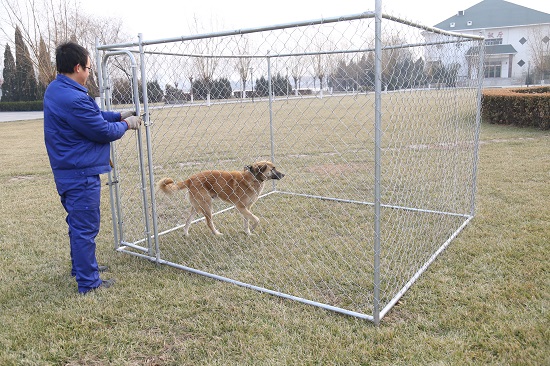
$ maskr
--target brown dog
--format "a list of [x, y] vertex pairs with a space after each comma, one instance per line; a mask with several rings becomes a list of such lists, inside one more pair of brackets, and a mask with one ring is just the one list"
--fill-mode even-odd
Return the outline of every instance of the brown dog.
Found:
[[[270, 161], [260, 161], [248, 166], [242, 171], [221, 171], [217, 170], [205, 171], [196, 174], [184, 181], [176, 182], [170, 178], [161, 179], [157, 184], [158, 189], [166, 193], [172, 193], [178, 190], [187, 189], [191, 207], [186, 221], [184, 235], [188, 235], [189, 226], [196, 213], [200, 213], [204, 215], [207, 224], [214, 235], [222, 235], [216, 229], [212, 220], [212, 198], [219, 198], [234, 205], [244, 218], [244, 229], [246, 234], [250, 235], [251, 231], [258, 225], [260, 220], [250, 212], [250, 208], [257, 200], [263, 189], [265, 181], [272, 179], [280, 180], [285, 175], [277, 170]], [[253, 227], [249, 228], [250, 219]]]

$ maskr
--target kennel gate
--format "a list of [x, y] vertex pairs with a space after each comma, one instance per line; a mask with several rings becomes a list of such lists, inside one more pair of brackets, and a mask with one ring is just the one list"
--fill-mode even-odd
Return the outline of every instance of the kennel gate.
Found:
[[[109, 176], [115, 250], [231, 283], [379, 323], [382, 318], [474, 216], [483, 60], [483, 38], [429, 28], [381, 12], [380, 0], [376, 1], [375, 12], [271, 26], [147, 41], [140, 34], [136, 43], [97, 46], [102, 107], [111, 110], [136, 109], [145, 119], [141, 129], [112, 144], [113, 170]], [[181, 180], [196, 172], [209, 169], [239, 170], [255, 160], [271, 160], [286, 176], [280, 182], [268, 182], [261, 197], [251, 210], [262, 220], [253, 237], [244, 236], [240, 215], [224, 202], [216, 202], [214, 221], [224, 236], [214, 237], [199, 216], [193, 223], [187, 237], [182, 236], [185, 211], [189, 206], [182, 193], [167, 196], [158, 193], [154, 181], [167, 176]]]

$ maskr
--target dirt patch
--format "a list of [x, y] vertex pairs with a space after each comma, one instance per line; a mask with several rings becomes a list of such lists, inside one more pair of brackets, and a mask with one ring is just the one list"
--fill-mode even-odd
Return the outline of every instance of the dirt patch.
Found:
[[35, 178], [34, 176], [30, 175], [26, 175], [24, 176], [16, 176], [12, 177], [9, 181], [23, 181], [34, 180]]
[[480, 144], [497, 143], [504, 143], [520, 141], [533, 141], [537, 139], [533, 138], [515, 138], [513, 139], [496, 139], [484, 140], [480, 140]]

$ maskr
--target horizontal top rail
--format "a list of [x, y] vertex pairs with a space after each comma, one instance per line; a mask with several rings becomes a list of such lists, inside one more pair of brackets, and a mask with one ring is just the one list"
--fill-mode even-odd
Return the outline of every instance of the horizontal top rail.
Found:
[[[154, 40], [142, 40], [141, 45], [149, 45], [176, 42], [180, 42], [208, 38], [222, 37], [247, 34], [275, 30], [333, 23], [345, 21], [374, 18], [376, 14], [372, 11], [368, 11], [362, 13], [344, 16], [340, 16], [288, 23], [279, 24], [267, 26], [232, 30], [185, 36], [181, 36]], [[442, 30], [437, 28], [421, 25], [404, 19], [386, 14], [382, 14], [382, 18], [397, 22], [402, 24], [407, 25], [430, 32], [450, 36], [480, 40], [484, 39], [484, 37]], [[140, 45], [140, 42], [123, 43], [108, 45], [98, 45], [97, 50], [110, 50], [114, 48], [121, 48], [136, 47]]]
[[[145, 51], [144, 54], [156, 55], [189, 57], [206, 58], [225, 58], [230, 59], [253, 58], [276, 58], [294, 56], [310, 56], [319, 55], [342, 54], [349, 54], [365, 52], [375, 52], [374, 46], [369, 48], [355, 49], [350, 49], [346, 50], [338, 49], [330, 51], [305, 52], [295, 53], [276, 53], [270, 54], [271, 50], [264, 54], [258, 55], [246, 54], [234, 55], [212, 54], [184, 53], [165, 52], [153, 51]], [[447, 40], [449, 41], [428, 42], [422, 43], [410, 43], [387, 46], [383, 46], [381, 50], [387, 50], [409, 48], [438, 45], [447, 44], [455, 44], [457, 41]], [[466, 41], [458, 41], [462, 42]]]

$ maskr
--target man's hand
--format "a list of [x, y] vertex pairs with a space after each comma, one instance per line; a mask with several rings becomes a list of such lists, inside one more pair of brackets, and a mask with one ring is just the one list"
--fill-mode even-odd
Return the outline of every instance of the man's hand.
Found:
[[141, 124], [142, 122], [142, 121], [141, 117], [137, 116], [130, 116], [124, 119], [125, 120], [123, 121], [127, 123], [129, 129], [137, 130]]
[[121, 121], [126, 119], [127, 118], [131, 116], [135, 116], [136, 114], [136, 112], [134, 111], [124, 111], [126, 112], [121, 112]]

